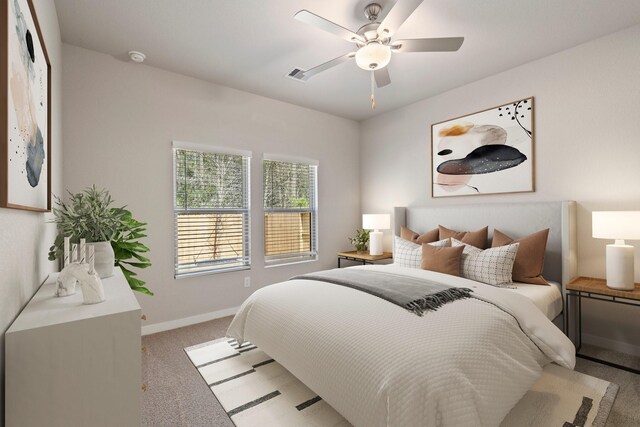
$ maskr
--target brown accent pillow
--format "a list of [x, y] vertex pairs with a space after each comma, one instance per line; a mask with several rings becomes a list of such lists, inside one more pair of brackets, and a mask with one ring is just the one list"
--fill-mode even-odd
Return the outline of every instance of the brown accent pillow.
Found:
[[497, 229], [495, 229], [493, 238], [492, 247], [497, 247], [507, 245], [516, 242], [520, 244], [518, 249], [513, 267], [512, 275], [515, 282], [527, 283], [545, 285], [549, 285], [542, 275], [549, 229], [542, 230], [527, 236], [514, 240]]
[[418, 244], [429, 243], [434, 242], [439, 240], [439, 230], [435, 229], [427, 232], [421, 235], [401, 225], [400, 237], [404, 239]]
[[440, 225], [439, 228], [439, 240], [450, 238], [454, 238], [462, 242], [481, 249], [485, 249], [489, 246], [487, 244], [488, 232], [488, 226], [476, 231], [470, 232], [472, 231], [462, 232], [448, 229]]
[[421, 268], [423, 269], [456, 276], [460, 276], [460, 260], [465, 246], [463, 245], [456, 247], [437, 247], [427, 244], [422, 244], [422, 253]]

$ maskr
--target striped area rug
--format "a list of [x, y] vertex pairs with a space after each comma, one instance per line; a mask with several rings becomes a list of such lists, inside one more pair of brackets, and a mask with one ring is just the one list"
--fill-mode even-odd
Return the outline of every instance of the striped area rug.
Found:
[[[184, 349], [186, 353], [233, 422], [238, 427], [268, 426], [295, 427], [302, 426], [339, 427], [351, 425], [336, 411], [285, 369], [249, 341], [239, 346], [236, 340], [225, 338]], [[506, 417], [501, 426], [538, 427], [554, 426], [563, 427], [604, 427], [618, 390], [618, 385], [552, 364], [545, 368], [541, 378]]]
[[233, 339], [223, 339], [186, 348], [185, 351], [224, 409], [237, 427], [262, 426], [351, 426], [348, 422], [330, 406], [285, 369], [266, 354], [250, 343], [246, 342], [241, 346]]

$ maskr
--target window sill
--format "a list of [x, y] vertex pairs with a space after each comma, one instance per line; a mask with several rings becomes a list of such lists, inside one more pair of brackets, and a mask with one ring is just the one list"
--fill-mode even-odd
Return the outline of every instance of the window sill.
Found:
[[302, 260], [280, 261], [279, 262], [273, 261], [270, 263], [265, 263], [265, 268], [270, 268], [288, 266], [298, 264], [303, 264], [308, 263], [315, 262], [319, 260], [319, 259], [318, 255], [316, 257], [308, 259]]
[[201, 276], [216, 274], [226, 273], [238, 271], [248, 270], [252, 269], [250, 265], [246, 266], [232, 267], [222, 269], [214, 270], [210, 270], [199, 272], [187, 273], [179, 275], [174, 275], [174, 279], [177, 280]]

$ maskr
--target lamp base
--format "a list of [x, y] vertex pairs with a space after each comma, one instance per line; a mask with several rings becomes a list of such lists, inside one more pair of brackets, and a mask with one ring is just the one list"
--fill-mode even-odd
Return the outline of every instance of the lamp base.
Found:
[[606, 246], [606, 283], [609, 288], [620, 290], [634, 290], [634, 247], [630, 245], [620, 244], [610, 244]]
[[383, 233], [380, 231], [371, 231], [370, 234], [370, 255], [383, 255]]

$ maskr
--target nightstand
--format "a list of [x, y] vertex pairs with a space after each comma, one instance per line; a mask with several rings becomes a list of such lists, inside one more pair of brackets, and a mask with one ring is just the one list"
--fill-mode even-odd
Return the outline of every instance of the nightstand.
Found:
[[369, 255], [368, 253], [360, 254], [356, 251], [348, 251], [346, 252], [341, 252], [337, 253], [338, 261], [338, 268], [341, 268], [341, 260], [347, 260], [357, 262], [363, 265], [368, 264], [374, 264], [379, 261], [383, 260], [392, 259], [392, 253], [388, 252], [385, 252], [381, 255]]
[[[635, 369], [585, 355], [579, 353], [582, 343], [582, 324], [581, 301], [583, 298], [633, 306], [640, 307], [640, 284], [636, 282], [634, 291], [624, 291], [608, 288], [605, 280], [586, 277], [577, 277], [566, 285], [566, 290], [564, 319], [565, 332], [568, 336], [569, 318], [573, 316], [573, 310], [577, 310], [577, 337], [576, 356], [585, 359], [600, 363], [637, 374], [640, 374], [640, 370]], [[574, 304], [570, 304], [571, 297], [573, 297]]]

